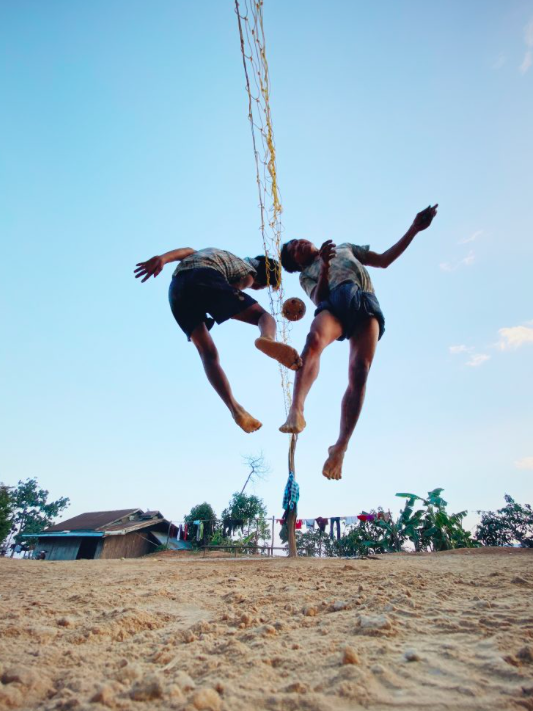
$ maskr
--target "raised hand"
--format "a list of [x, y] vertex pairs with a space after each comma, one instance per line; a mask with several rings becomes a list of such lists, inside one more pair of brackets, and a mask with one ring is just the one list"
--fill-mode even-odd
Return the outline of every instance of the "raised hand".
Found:
[[431, 224], [433, 220], [437, 213], [438, 203], [433, 206], [429, 206], [424, 210], [417, 214], [413, 223], [413, 227], [418, 231], [422, 231], [428, 228]]
[[336, 257], [336, 246], [332, 240], [327, 240], [321, 245], [319, 252], [319, 256], [324, 266], [329, 267], [329, 264], [332, 258]]
[[151, 276], [156, 277], [160, 274], [164, 266], [165, 262], [161, 256], [155, 256], [145, 262], [141, 262], [136, 265], [137, 268], [134, 271], [136, 279], [142, 277], [142, 283], [148, 280]]

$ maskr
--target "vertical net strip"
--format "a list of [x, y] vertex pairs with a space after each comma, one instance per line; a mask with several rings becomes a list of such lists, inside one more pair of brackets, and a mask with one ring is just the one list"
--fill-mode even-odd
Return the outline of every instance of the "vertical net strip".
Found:
[[[238, 20], [242, 58], [244, 68], [246, 89], [248, 96], [248, 116], [251, 128], [260, 210], [260, 228], [265, 256], [267, 261], [267, 277], [270, 311], [277, 323], [277, 339], [288, 344], [290, 340], [290, 326], [281, 314], [284, 297], [281, 269], [281, 245], [283, 228], [281, 221], [282, 206], [277, 178], [276, 153], [270, 105], [270, 80], [267, 60], [263, 19], [263, 0], [235, 0], [235, 10]], [[289, 370], [279, 365], [286, 415], [290, 407], [292, 378]], [[269, 259], [277, 259], [279, 267], [276, 271], [276, 283], [270, 283]]]

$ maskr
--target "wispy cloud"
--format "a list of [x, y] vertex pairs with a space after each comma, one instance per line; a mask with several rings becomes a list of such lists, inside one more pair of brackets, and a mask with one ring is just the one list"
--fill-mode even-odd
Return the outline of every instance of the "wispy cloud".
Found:
[[478, 230], [468, 237], [459, 240], [458, 244], [465, 244], [476, 241], [478, 239], [482, 236], [484, 231], [482, 230]]
[[500, 338], [496, 345], [499, 350], [504, 351], [515, 350], [528, 343], [533, 343], [533, 328], [528, 326], [524, 325], [500, 329], [498, 331]]
[[519, 68], [520, 74], [525, 74], [529, 70], [533, 63], [533, 53], [531, 50], [527, 50], [525, 54], [522, 62]]
[[475, 353], [475, 348], [462, 344], [460, 345], [449, 346], [449, 350], [450, 354], [454, 355], [467, 354], [469, 357], [465, 364], [470, 367], [479, 367], [491, 357], [487, 354], [479, 353]]
[[474, 367], [478, 367], [482, 365], [488, 360], [490, 359], [490, 355], [478, 353], [480, 354], [472, 354], [469, 359], [466, 363], [467, 366]]
[[498, 70], [502, 68], [506, 62], [506, 58], [502, 51], [500, 53], [495, 61], [492, 66], [493, 69]]
[[458, 345], [454, 346], [450, 346], [449, 348], [449, 352], [454, 355], [462, 353], [471, 353], [475, 350], [474, 349], [473, 347], [468, 347], [465, 345]]
[[469, 250], [471, 251], [465, 257], [454, 264], [448, 262], [440, 263], [439, 267], [442, 271], [447, 272], [451, 272], [455, 271], [460, 268], [465, 267], [471, 266], [475, 260], [475, 254], [473, 250]]
[[533, 456], [528, 456], [514, 462], [516, 468], [520, 469], [529, 470], [533, 470]]
[[526, 50], [521, 64], [519, 68], [520, 74], [525, 74], [530, 68], [533, 64], [533, 19], [531, 19], [529, 23], [525, 26], [524, 31], [524, 39], [526, 46]]
[[[511, 351], [516, 350], [522, 346], [528, 344], [533, 344], [533, 321], [528, 321], [523, 325], [498, 329], [499, 339], [497, 342], [485, 346], [485, 348], [494, 349], [501, 351]], [[454, 356], [463, 355], [468, 358], [463, 364], [470, 367], [479, 367], [488, 361], [492, 356], [488, 354], [478, 352], [477, 346], [468, 346], [464, 344], [452, 345], [448, 347], [449, 353]]]
[[531, 48], [533, 48], [533, 17], [526, 26], [525, 29], [524, 34], [526, 45]]

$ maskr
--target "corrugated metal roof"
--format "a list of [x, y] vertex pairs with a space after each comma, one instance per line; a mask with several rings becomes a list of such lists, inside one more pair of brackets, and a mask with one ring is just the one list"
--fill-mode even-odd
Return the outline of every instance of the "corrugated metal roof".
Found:
[[163, 545], [168, 545], [169, 548], [173, 550], [192, 550], [192, 543], [184, 541], [179, 541], [175, 538], [168, 538], [166, 533], [162, 533], [154, 531], [153, 530], [152, 535]]
[[95, 537], [104, 537], [104, 532], [86, 531], [79, 531], [75, 532], [67, 531], [57, 531], [52, 533], [44, 532], [37, 534], [22, 534], [21, 538], [55, 538], [76, 537], [80, 538]]
[[169, 522], [162, 518], [156, 518], [152, 519], [137, 519], [132, 521], [128, 521], [124, 523], [120, 523], [103, 527], [103, 532], [106, 533], [128, 532], [132, 530], [140, 529], [162, 523], [168, 524]]
[[112, 511], [88, 512], [66, 520], [47, 528], [44, 532], [62, 531], [99, 530], [112, 524], [127, 516], [143, 511], [138, 508], [133, 509], [117, 510]]

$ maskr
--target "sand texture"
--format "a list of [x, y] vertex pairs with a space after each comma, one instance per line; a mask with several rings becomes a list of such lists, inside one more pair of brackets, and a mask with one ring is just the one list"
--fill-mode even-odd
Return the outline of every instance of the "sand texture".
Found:
[[149, 558], [136, 560], [60, 562], [0, 560], [0, 708], [77, 710], [124, 709], [181, 709], [189, 711], [294, 711], [323, 711], [361, 709], [477, 709], [533, 709], [533, 551], [501, 550], [445, 554], [384, 556], [377, 560], [264, 559], [244, 560]]

